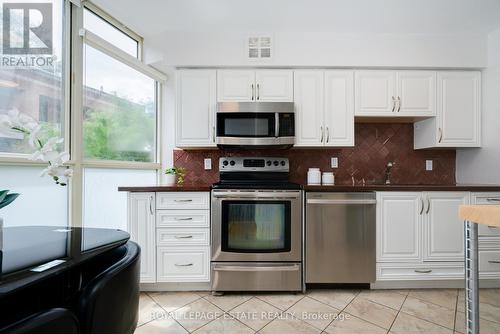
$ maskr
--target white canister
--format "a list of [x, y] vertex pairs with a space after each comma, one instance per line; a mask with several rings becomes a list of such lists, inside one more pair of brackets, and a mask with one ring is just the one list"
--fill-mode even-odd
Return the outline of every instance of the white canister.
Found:
[[334, 185], [335, 183], [335, 177], [333, 172], [323, 172], [322, 177], [322, 185]]
[[165, 185], [168, 186], [175, 186], [176, 182], [176, 179], [177, 175], [175, 174], [166, 174], [165, 177]]
[[319, 168], [309, 168], [308, 172], [307, 173], [307, 184], [310, 185], [321, 185], [321, 172]]

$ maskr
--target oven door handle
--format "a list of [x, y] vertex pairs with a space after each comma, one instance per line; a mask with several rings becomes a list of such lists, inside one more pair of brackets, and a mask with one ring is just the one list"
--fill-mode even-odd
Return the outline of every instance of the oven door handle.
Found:
[[278, 138], [279, 136], [279, 113], [275, 113], [275, 137]]
[[249, 199], [299, 199], [301, 194], [295, 193], [242, 193], [220, 192], [218, 193], [213, 193], [213, 197], [218, 198], [225, 198], [238, 199], [242, 198]]
[[272, 272], [281, 271], [299, 271], [300, 269], [300, 265], [296, 264], [295, 265], [279, 266], [225, 266], [227, 265], [221, 266], [214, 266], [213, 270], [216, 271], [243, 271], [247, 272], [260, 271], [274, 271]]

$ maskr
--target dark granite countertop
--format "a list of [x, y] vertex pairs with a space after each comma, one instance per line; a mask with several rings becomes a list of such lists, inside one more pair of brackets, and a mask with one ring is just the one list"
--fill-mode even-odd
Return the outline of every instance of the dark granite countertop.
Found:
[[123, 186], [118, 188], [118, 191], [137, 192], [183, 192], [210, 191], [211, 189], [211, 185], [201, 184], [186, 184], [182, 186], [153, 185], [151, 186]]
[[385, 191], [457, 191], [496, 192], [496, 191], [500, 192], [500, 185], [465, 184], [435, 185], [421, 185], [417, 184], [413, 185], [401, 185], [397, 184], [385, 185], [375, 185], [371, 184], [363, 186], [364, 185], [345, 185], [323, 186], [303, 185], [303, 190], [311, 192], [340, 192]]
[[[391, 185], [377, 185], [369, 184], [367, 185], [358, 185], [354, 186], [350, 185], [319, 186], [303, 185], [303, 190], [310, 192], [352, 192], [375, 191], [465, 191], [488, 192], [500, 192], [500, 185], [474, 184], [461, 184], [439, 185], [418, 185], [420, 184], [408, 185], [393, 184]], [[178, 192], [211, 191], [211, 185], [203, 184], [186, 184], [183, 186], [167, 186], [163, 185], [141, 186], [127, 186], [119, 187], [117, 191], [140, 192]]]

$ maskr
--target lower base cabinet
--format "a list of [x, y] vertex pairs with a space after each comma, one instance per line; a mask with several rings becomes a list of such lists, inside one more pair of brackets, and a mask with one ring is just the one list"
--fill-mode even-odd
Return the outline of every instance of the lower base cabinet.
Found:
[[141, 248], [141, 264], [140, 283], [161, 283], [165, 282], [174, 283], [205, 283], [210, 281], [210, 235], [209, 192], [180, 192], [150, 193], [134, 192], [128, 194], [128, 229], [132, 240], [138, 243]]
[[157, 282], [210, 282], [210, 250], [209, 246], [188, 247], [183, 246], [181, 247], [158, 247], [157, 252]]

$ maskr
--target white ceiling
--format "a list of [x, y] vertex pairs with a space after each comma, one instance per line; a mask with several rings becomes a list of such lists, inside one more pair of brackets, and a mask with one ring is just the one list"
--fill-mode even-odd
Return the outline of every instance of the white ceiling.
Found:
[[92, 0], [100, 7], [146, 38], [153, 36], [165, 31], [217, 32], [221, 31], [260, 32], [291, 32], [295, 31], [308, 32], [357, 33], [383, 33], [440, 34], [486, 33], [500, 27], [500, 0], [139, 0]]

